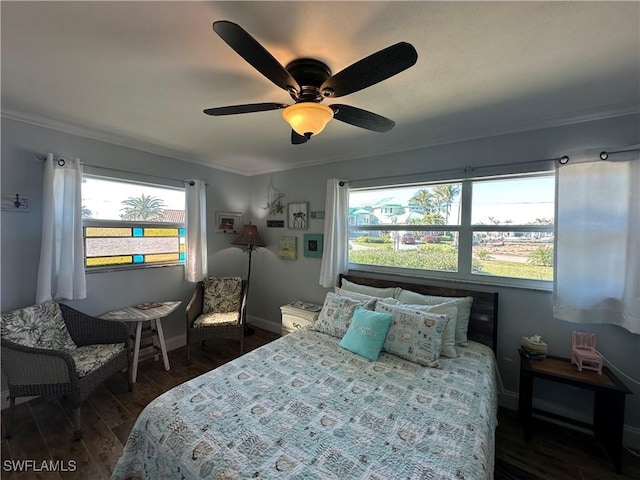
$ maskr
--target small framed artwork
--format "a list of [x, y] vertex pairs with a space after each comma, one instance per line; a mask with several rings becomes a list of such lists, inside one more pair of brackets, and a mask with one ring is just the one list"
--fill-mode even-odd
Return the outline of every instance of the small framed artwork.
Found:
[[323, 211], [311, 211], [310, 214], [310, 219], [316, 219], [321, 220], [325, 218], [325, 212]]
[[308, 229], [308, 202], [300, 202], [296, 203], [288, 203], [288, 229]]
[[238, 234], [243, 226], [243, 216], [241, 213], [233, 212], [216, 212], [216, 231], [219, 233], [223, 233]]
[[293, 236], [281, 236], [278, 241], [278, 256], [281, 258], [291, 260], [297, 260], [297, 237]]
[[304, 244], [304, 256], [308, 257], [312, 257], [321, 258], [323, 253], [323, 234], [304, 234], [303, 238]]

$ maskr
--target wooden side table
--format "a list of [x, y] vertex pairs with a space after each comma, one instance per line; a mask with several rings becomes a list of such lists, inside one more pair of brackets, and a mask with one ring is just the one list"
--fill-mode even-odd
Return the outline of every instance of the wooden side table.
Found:
[[321, 306], [304, 302], [294, 302], [291, 304], [281, 306], [281, 311], [282, 321], [281, 332], [283, 336], [294, 331], [310, 324], [317, 320]]
[[[594, 371], [578, 371], [576, 366], [572, 365], [569, 359], [548, 356], [543, 360], [529, 360], [520, 352], [519, 412], [525, 433], [525, 439], [529, 442], [532, 432], [533, 414], [556, 419], [590, 429], [602, 441], [612, 458], [617, 473], [621, 473], [622, 467], [622, 448], [625, 406], [625, 395], [633, 393], [605, 366], [601, 375]], [[594, 392], [594, 408], [592, 424], [578, 421], [536, 408], [532, 407], [533, 393], [533, 382], [535, 378], [539, 378], [570, 385], [589, 390]]]
[[[98, 318], [128, 322], [135, 322], [135, 334], [131, 337], [134, 341], [134, 345], [131, 376], [132, 383], [136, 383], [138, 365], [139, 361], [154, 356], [156, 361], [159, 359], [158, 350], [162, 356], [165, 370], [169, 370], [170, 368], [164, 336], [162, 328], [161, 319], [167, 316], [175, 310], [182, 302], [180, 301], [173, 301], [169, 302], [154, 302], [151, 304], [127, 307], [105, 313]], [[141, 337], [151, 337], [153, 352], [140, 358]], [[143, 334], [143, 322], [150, 322], [150, 329]], [[159, 345], [155, 344], [156, 339]]]

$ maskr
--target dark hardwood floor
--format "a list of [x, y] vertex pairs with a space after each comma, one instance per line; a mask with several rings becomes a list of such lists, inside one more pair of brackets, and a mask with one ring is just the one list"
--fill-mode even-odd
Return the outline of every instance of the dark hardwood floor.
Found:
[[[166, 390], [235, 358], [239, 352], [235, 342], [218, 342], [207, 353], [198, 348], [192, 348], [192, 366], [185, 366], [185, 347], [169, 352], [171, 371], [164, 371], [162, 363], [149, 359], [140, 364], [138, 379], [133, 392], [128, 392], [124, 375], [113, 376], [95, 391], [82, 406], [83, 437], [81, 441], [72, 441], [70, 410], [63, 401], [53, 398], [39, 398], [16, 406], [13, 437], [4, 440], [4, 425], [7, 412], [2, 410], [1, 479], [74, 479], [91, 480], [108, 479], [137, 416], [148, 403]], [[528, 476], [523, 476], [522, 480], [536, 479], [553, 480], [598, 480], [640, 478], [640, 459], [626, 452], [623, 465], [625, 475], [616, 475], [605, 451], [590, 435], [549, 424], [540, 424], [530, 443], [525, 443], [516, 412], [501, 409], [496, 437], [496, 457], [524, 471]], [[256, 333], [245, 340], [245, 351], [251, 350], [280, 336], [257, 328]], [[19, 465], [14, 460], [33, 460], [40, 471], [17, 472], [10, 469]], [[48, 472], [41, 462], [59, 461], [56, 472]]]

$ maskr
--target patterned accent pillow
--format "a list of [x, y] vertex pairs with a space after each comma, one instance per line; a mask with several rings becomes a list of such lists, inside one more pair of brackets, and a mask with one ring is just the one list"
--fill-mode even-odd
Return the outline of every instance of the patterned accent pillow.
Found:
[[313, 323], [310, 329], [328, 334], [341, 339], [346, 333], [356, 307], [361, 306], [368, 310], [373, 310], [377, 300], [359, 300], [341, 296], [329, 292], [326, 296], [324, 304], [319, 314], [317, 321]]
[[28, 347], [58, 350], [64, 349], [68, 350], [77, 348], [67, 329], [58, 303], [53, 300], [1, 314], [0, 332], [3, 339]]
[[450, 303], [456, 304], [457, 311], [455, 341], [456, 345], [463, 346], [468, 346], [467, 334], [470, 314], [473, 301], [473, 297], [448, 297], [425, 295], [407, 290], [401, 289], [397, 297], [401, 303], [410, 304], [435, 305]]
[[458, 356], [455, 346], [455, 340], [457, 313], [457, 308], [453, 302], [452, 302], [435, 305], [409, 305], [400, 303], [398, 306], [409, 309], [438, 314], [447, 315], [449, 319], [443, 335], [440, 355], [449, 358], [457, 358]]
[[209, 277], [204, 280], [203, 313], [222, 313], [235, 312], [240, 310], [242, 282], [241, 277]]
[[419, 310], [384, 304], [379, 302], [376, 306], [376, 311], [393, 314], [393, 321], [383, 346], [384, 351], [424, 366], [440, 368], [439, 359], [443, 335], [450, 316], [419, 311]]
[[391, 314], [372, 311], [357, 306], [346, 334], [339, 343], [341, 347], [354, 353], [364, 357], [375, 362], [378, 358], [393, 318]]

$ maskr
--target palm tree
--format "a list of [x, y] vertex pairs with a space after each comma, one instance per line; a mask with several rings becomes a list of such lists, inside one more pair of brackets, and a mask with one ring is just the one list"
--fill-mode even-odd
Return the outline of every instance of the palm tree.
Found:
[[439, 213], [444, 213], [445, 222], [448, 223], [452, 204], [460, 193], [460, 188], [458, 185], [439, 185], [434, 188], [434, 192], [433, 194], [437, 202], [439, 209]]
[[409, 203], [414, 203], [420, 206], [424, 213], [427, 214], [432, 213], [436, 206], [433, 193], [427, 189], [420, 189], [409, 199]]
[[82, 218], [88, 218], [92, 217], [92, 210], [83, 205], [82, 208]]
[[124, 206], [119, 210], [122, 212], [120, 216], [122, 220], [153, 221], [158, 221], [163, 219], [165, 205], [162, 199], [149, 195], [149, 197], [142, 193], [140, 197], [129, 197], [120, 203]]

